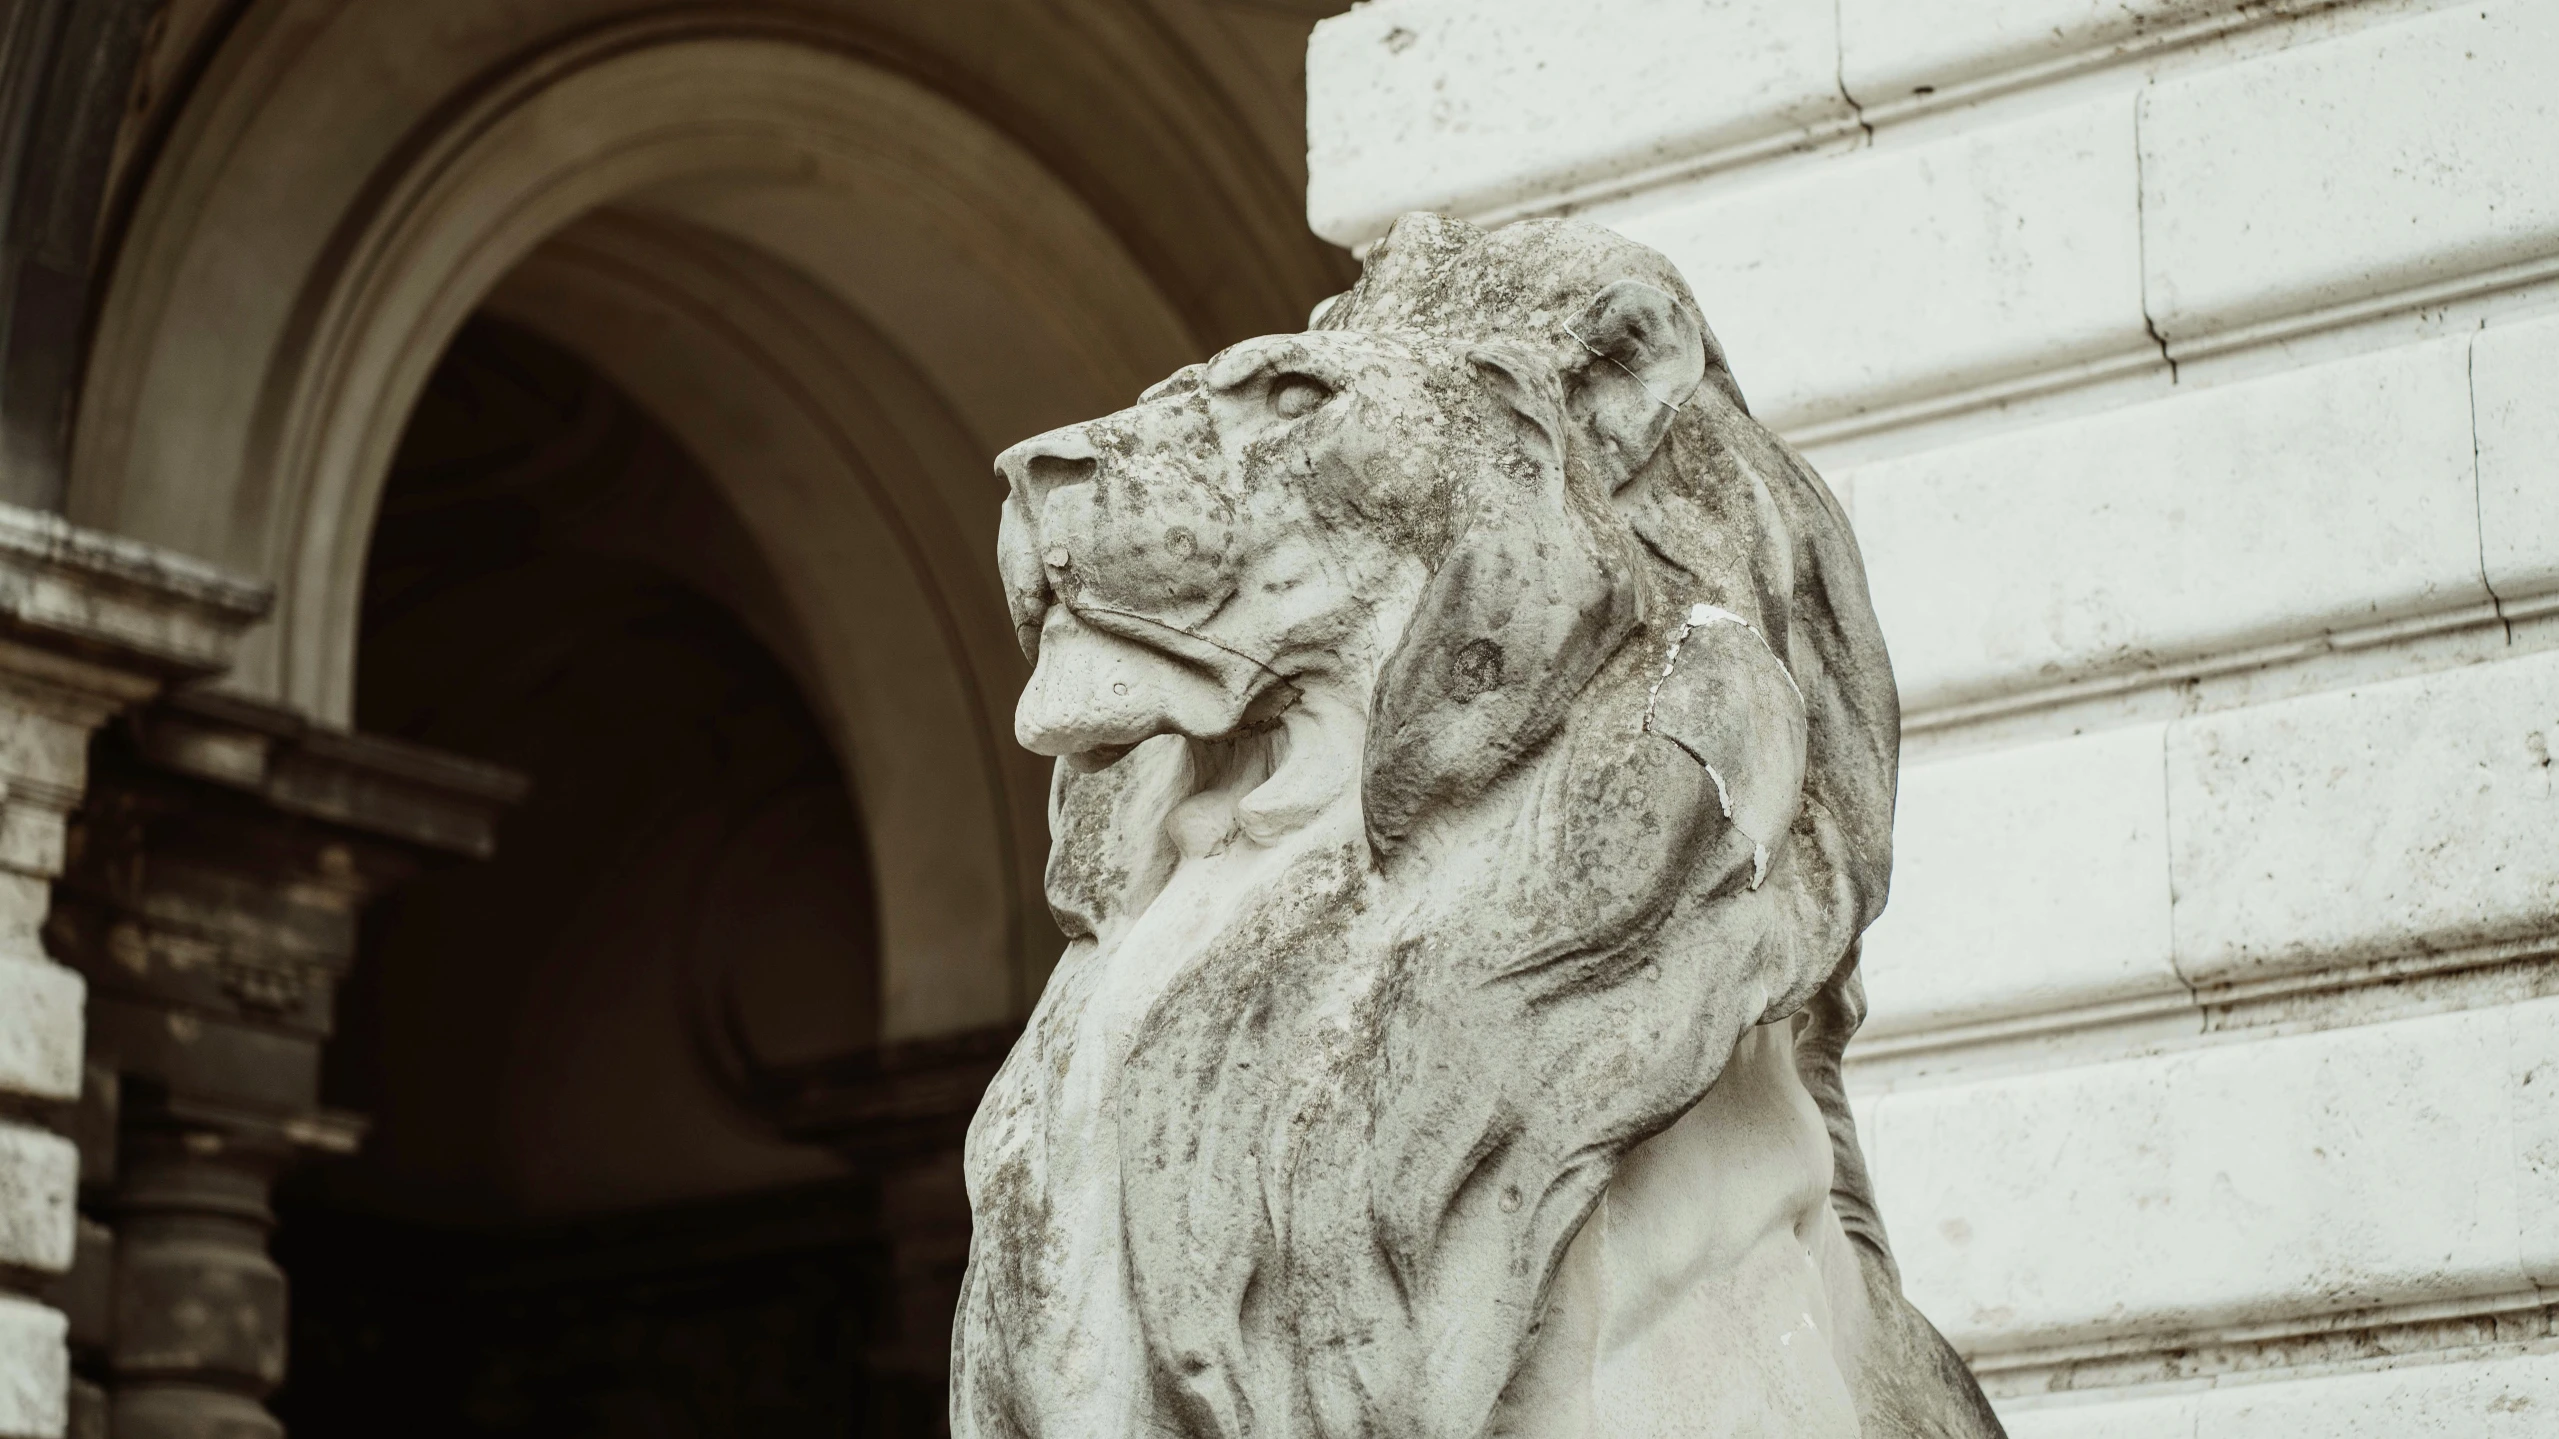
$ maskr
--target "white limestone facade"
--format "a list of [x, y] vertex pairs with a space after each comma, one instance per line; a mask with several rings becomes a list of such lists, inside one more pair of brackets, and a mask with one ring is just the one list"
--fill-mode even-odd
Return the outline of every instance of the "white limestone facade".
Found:
[[1755, 408], [1811, 456], [1852, 512], [1907, 710], [1896, 894], [1866, 953], [1873, 1017], [1852, 1058], [1868, 1147], [1911, 1293], [1970, 1359], [2019, 1439], [2521, 1436], [2559, 1433], [2559, 421], [2559, 0], [2272, 0], [1375, 0], [1318, 28], [1309, 57], [1310, 216], [1320, 234], [1357, 248], [1413, 208], [1480, 220], [1574, 212], [1665, 250], [1684, 267]]

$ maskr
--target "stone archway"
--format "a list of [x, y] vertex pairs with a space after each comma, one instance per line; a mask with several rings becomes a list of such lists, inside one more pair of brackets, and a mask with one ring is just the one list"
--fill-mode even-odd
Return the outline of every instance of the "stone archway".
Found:
[[[241, 0], [227, 6], [166, 130], [136, 143], [131, 204], [110, 207], [107, 268], [77, 410], [64, 506], [81, 524], [206, 559], [275, 586], [275, 614], [225, 683], [281, 728], [357, 722], [362, 598], [387, 473], [421, 391], [453, 336], [475, 315], [527, 330], [601, 374], [690, 456], [732, 529], [673, 573], [787, 678], [851, 796], [877, 937], [871, 1051], [763, 1115], [770, 1138], [833, 1155], [813, 1171], [866, 1184], [907, 1346], [893, 1360], [921, 1395], [942, 1363], [935, 1315], [967, 1241], [950, 1127], [1037, 990], [1058, 945], [1039, 893], [1047, 777], [1011, 744], [1009, 704], [1021, 672], [991, 562], [992, 453], [1019, 436], [1114, 405], [1221, 341], [1294, 324], [1346, 268], [1302, 232], [1296, 180], [1270, 153], [1297, 137], [1228, 95], [1239, 66], [1196, 48], [1215, 0], [722, 1], [687, 8], [642, 0]], [[200, 1365], [160, 1387], [215, 1397], [247, 1423], [279, 1373], [283, 1284], [246, 1221], [223, 1259], [268, 1286], [255, 1372]], [[923, 1073], [933, 1094], [879, 1123], [872, 1100]], [[758, 1201], [779, 1167], [714, 1198]], [[94, 1369], [124, 1405], [124, 1374]]]
[[[1036, 893], [1044, 781], [1012, 756], [1007, 715], [1015, 667], [985, 546], [983, 456], [1023, 432], [1114, 404], [1204, 347], [1200, 337], [1074, 189], [984, 118], [865, 50], [857, 32], [722, 11], [608, 23], [511, 53], [505, 4], [409, 7], [376, 0], [299, 18], [290, 5], [254, 12], [224, 51], [138, 208], [102, 315], [76, 440], [68, 508], [76, 519], [273, 578], [278, 619], [245, 656], [232, 684], [334, 722], [350, 714], [355, 601], [382, 477], [409, 407], [448, 335], [484, 303], [590, 357], [677, 430], [766, 548], [786, 598], [775, 639], [819, 707], [877, 830], [885, 955], [884, 1033], [894, 1038], [960, 1030], [1016, 1015], [1053, 949]], [[390, 95], [378, 65], [405, 43]]]
[[877, 911], [858, 801], [797, 678], [765, 639], [787, 607], [752, 535], [664, 424], [589, 364], [521, 327], [482, 314], [456, 335], [410, 420], [384, 496], [367, 566], [356, 717], [363, 732], [495, 760], [530, 781], [489, 859], [442, 868], [373, 906], [337, 1014], [322, 1100], [369, 1117], [358, 1152], [300, 1166], [279, 1187], [277, 1255], [293, 1279], [291, 1367], [273, 1406], [295, 1434], [725, 1433], [926, 1433], [944, 1383], [932, 1317], [915, 1343], [895, 1319], [914, 1287], [894, 1267], [913, 1241], [880, 1222], [881, 1195], [938, 1158], [931, 1149], [868, 1164], [793, 1129], [772, 1100], [878, 1048]]

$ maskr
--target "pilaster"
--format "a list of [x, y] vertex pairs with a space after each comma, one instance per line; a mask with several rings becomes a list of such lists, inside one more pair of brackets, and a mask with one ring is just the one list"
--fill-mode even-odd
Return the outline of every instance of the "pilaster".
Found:
[[947, 1409], [952, 1327], [969, 1254], [972, 1220], [961, 1162], [966, 1130], [981, 1097], [1021, 1032], [1011, 1025], [893, 1044], [854, 1057], [764, 1073], [752, 1090], [735, 1096], [786, 1138], [826, 1146], [875, 1180], [878, 1196], [877, 1224], [888, 1262], [888, 1312], [880, 1339], [865, 1357], [874, 1381], [872, 1424], [882, 1433], [939, 1432]]
[[76, 1138], [90, 1123], [102, 1086], [84, 1086], [83, 977], [49, 958], [41, 941], [53, 879], [63, 866], [67, 817], [83, 797], [90, 734], [109, 718], [174, 684], [227, 669], [241, 634], [267, 611], [267, 589], [139, 544], [78, 529], [50, 515], [0, 505], [0, 1437], [52, 1439], [70, 1426], [74, 1408], [65, 1344], [76, 1312], [84, 1329], [105, 1301], [93, 1275], [68, 1273], [89, 1232], [76, 1217], [74, 1200], [85, 1159]]
[[290, 712], [224, 695], [182, 692], [163, 699], [100, 736], [89, 797], [72, 829], [48, 940], [91, 984], [88, 1035], [93, 1066], [114, 1071], [113, 1169], [92, 1166], [84, 1202], [97, 1228], [113, 1232], [107, 1323], [84, 1340], [82, 1367], [104, 1387], [116, 1439], [241, 1439], [282, 1433], [261, 1402], [285, 1376], [286, 1279], [267, 1254], [272, 1180], [302, 1152], [351, 1150], [363, 1121], [320, 1106], [320, 1060], [333, 1026], [336, 991], [354, 960], [363, 906], [430, 863], [490, 854], [498, 815], [524, 792], [514, 773], [404, 744], [316, 727]]

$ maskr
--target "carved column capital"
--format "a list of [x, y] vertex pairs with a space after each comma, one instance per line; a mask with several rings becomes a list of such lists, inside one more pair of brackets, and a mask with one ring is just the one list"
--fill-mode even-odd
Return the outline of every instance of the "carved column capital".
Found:
[[75, 1253], [94, 1255], [96, 1229], [75, 1219], [73, 1188], [92, 1158], [82, 1120], [84, 986], [79, 976], [48, 958], [41, 945], [53, 878], [62, 867], [67, 817], [82, 799], [91, 733], [110, 717], [174, 684], [227, 669], [241, 637], [269, 606], [267, 588], [130, 541], [81, 530], [52, 515], [0, 505], [0, 1145], [9, 1155], [13, 1181], [0, 1203], [0, 1362], [12, 1379], [0, 1388], [0, 1436], [54, 1436], [70, 1425], [75, 1404], [65, 1351], [66, 1331], [89, 1333], [107, 1307], [99, 1265], [70, 1275]]
[[523, 781], [511, 772], [395, 742], [317, 727], [289, 711], [221, 694], [173, 694], [100, 738], [91, 791], [74, 831], [48, 934], [56, 953], [90, 978], [92, 1045], [125, 1076], [201, 1102], [230, 1104], [285, 1120], [316, 1107], [320, 1047], [332, 1030], [335, 992], [353, 958], [362, 906], [430, 861], [488, 855], [499, 812], [523, 793]]
[[363, 1123], [320, 1107], [320, 1070], [338, 988], [354, 960], [363, 905], [432, 862], [490, 854], [500, 813], [522, 795], [526, 782], [509, 771], [401, 743], [319, 727], [291, 712], [226, 695], [189, 693], [167, 697], [100, 735], [88, 797], [73, 828], [47, 937], [55, 952], [89, 978], [92, 1062], [113, 1069], [121, 1098], [112, 1175], [92, 1169], [93, 1207], [115, 1230], [112, 1330], [97, 1341], [119, 1439], [280, 1433], [260, 1402], [285, 1376], [285, 1279], [266, 1252], [271, 1181], [304, 1149], [351, 1150]]

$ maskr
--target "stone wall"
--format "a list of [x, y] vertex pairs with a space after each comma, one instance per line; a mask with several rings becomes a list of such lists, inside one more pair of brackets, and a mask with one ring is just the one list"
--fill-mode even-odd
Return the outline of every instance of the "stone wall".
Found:
[[1873, 1017], [1852, 1059], [1888, 1219], [1914, 1295], [1973, 1361], [2020, 1439], [2547, 1434], [2559, 1420], [2559, 1104], [2559, 547], [2559, 23], [2559, 0], [2447, 4], [2095, 0], [1377, 0], [1318, 28], [1310, 53], [1310, 216], [1321, 234], [1358, 247], [1410, 208], [1492, 219], [1573, 211], [1666, 250], [1685, 268], [1752, 401], [1830, 477], [1857, 524], [1907, 707], [1897, 894], [1868, 946]]

